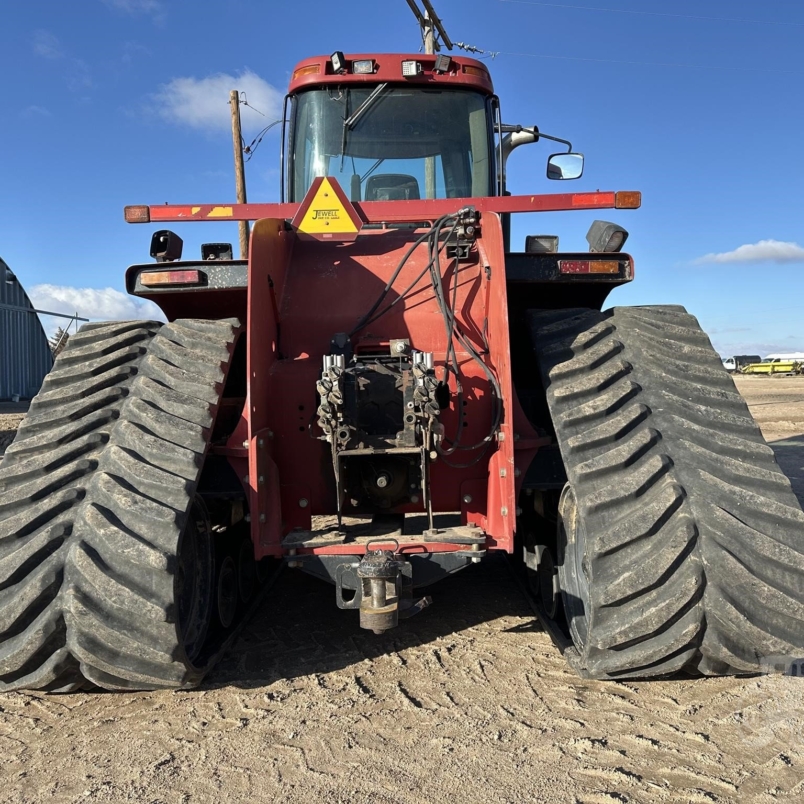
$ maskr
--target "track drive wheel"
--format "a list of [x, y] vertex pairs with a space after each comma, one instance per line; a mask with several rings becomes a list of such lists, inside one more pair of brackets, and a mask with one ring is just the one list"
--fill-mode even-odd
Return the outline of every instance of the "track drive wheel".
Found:
[[55, 364], [0, 465], [0, 690], [33, 689], [68, 691], [94, 685], [109, 689], [143, 689], [189, 687], [198, 683], [207, 669], [213, 607], [213, 544], [209, 517], [196, 491], [239, 330], [235, 321], [183, 320], [164, 325], [157, 322], [121, 322], [87, 325], [72, 337]]
[[569, 480], [559, 503], [558, 565], [563, 604], [576, 654], [570, 660], [580, 674], [596, 678], [649, 677], [690, 670], [709, 675], [759, 672], [784, 667], [804, 655], [804, 514], [733, 382], [696, 320], [680, 307], [638, 307], [607, 310], [531, 311], [530, 326], [550, 412]]

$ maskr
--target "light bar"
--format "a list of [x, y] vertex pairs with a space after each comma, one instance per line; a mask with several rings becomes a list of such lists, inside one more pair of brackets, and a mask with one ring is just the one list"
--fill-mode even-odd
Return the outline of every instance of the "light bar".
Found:
[[416, 77], [423, 71], [420, 63], [416, 61], [402, 61], [402, 73], [403, 77]]
[[126, 206], [124, 210], [124, 218], [127, 223], [150, 223], [150, 210], [149, 206], [137, 205], [139, 206]]
[[144, 272], [139, 275], [140, 282], [143, 286], [148, 287], [171, 285], [197, 284], [201, 282], [200, 272], [197, 270], [178, 270], [174, 271], [158, 271]]
[[366, 60], [357, 60], [352, 62], [352, 74], [372, 74], [374, 71], [374, 61], [370, 59]]
[[620, 191], [615, 193], [615, 208], [620, 209], [638, 209], [641, 205], [641, 192], [637, 191]]
[[603, 260], [558, 260], [559, 273], [564, 274], [618, 274], [620, 270], [620, 263], [617, 261]]
[[299, 78], [309, 75], [318, 74], [320, 73], [320, 65], [318, 64], [306, 65], [308, 66], [301, 67], [294, 71], [292, 78], [294, 81]]

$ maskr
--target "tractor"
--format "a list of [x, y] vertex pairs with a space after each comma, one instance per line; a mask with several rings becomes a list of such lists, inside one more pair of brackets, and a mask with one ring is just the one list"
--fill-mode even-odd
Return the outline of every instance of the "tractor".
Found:
[[585, 250], [561, 252], [556, 237], [534, 234], [520, 251], [511, 250], [510, 215], [538, 211], [636, 209], [642, 196], [634, 191], [510, 195], [506, 189], [507, 162], [516, 147], [548, 141], [547, 180], [580, 179], [584, 161], [568, 141], [527, 126], [505, 124], [486, 63], [445, 54], [336, 54], [299, 62], [291, 76], [283, 121], [281, 202], [127, 206], [125, 221], [162, 227], [173, 221], [253, 221], [247, 258], [235, 258], [230, 244], [207, 242], [196, 259], [183, 259], [181, 238], [164, 227], [152, 235], [151, 262], [131, 266], [124, 277], [129, 294], [156, 302], [168, 320], [89, 323], [68, 341], [0, 464], [0, 688], [57, 691], [185, 688], [197, 685], [237, 634], [274, 571], [305, 572], [333, 584], [335, 604], [364, 628], [381, 635], [409, 617], [438, 617], [431, 593], [436, 582], [497, 552], [512, 555], [541, 620], [579, 675], [599, 679], [755, 673], [787, 667], [804, 650], [804, 514], [733, 382], [695, 318], [679, 306], [603, 307], [610, 291], [634, 279], [633, 259], [621, 250], [628, 232], [607, 220], [593, 223]]

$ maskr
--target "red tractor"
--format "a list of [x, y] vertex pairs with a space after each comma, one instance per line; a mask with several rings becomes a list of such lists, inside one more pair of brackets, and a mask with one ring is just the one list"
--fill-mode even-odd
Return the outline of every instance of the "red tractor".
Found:
[[601, 309], [610, 290], [633, 279], [633, 260], [620, 250], [627, 234], [615, 224], [595, 222], [586, 252], [558, 252], [556, 237], [531, 237], [523, 253], [509, 248], [510, 214], [548, 210], [637, 208], [637, 192], [593, 192], [516, 196], [505, 193], [506, 160], [517, 145], [548, 139], [563, 146], [548, 159], [547, 179], [580, 178], [584, 159], [567, 142], [527, 127], [505, 125], [486, 65], [469, 57], [337, 54], [304, 60], [294, 70], [285, 106], [282, 203], [127, 207], [131, 223], [254, 220], [248, 259], [234, 259], [227, 244], [206, 244], [199, 260], [181, 260], [181, 240], [164, 228], [152, 238], [153, 263], [127, 269], [127, 291], [160, 306], [169, 321], [90, 323], [68, 342], [0, 464], [0, 688], [68, 691], [89, 687], [140, 689], [196, 686], [251, 610], [271, 561], [332, 582], [338, 607], [359, 610], [360, 625], [380, 634], [429, 605], [424, 588], [498, 550], [520, 559], [541, 616], [580, 675], [616, 679], [676, 673], [749, 673], [791, 662], [804, 649], [804, 514], [719, 358], [693, 317], [677, 306]]

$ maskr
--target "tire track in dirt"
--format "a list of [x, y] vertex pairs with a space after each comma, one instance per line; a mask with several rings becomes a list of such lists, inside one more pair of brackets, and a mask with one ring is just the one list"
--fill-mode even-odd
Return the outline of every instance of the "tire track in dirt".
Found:
[[800, 678], [690, 679], [625, 683], [586, 681], [573, 675], [547, 637], [539, 629], [504, 560], [497, 557], [470, 568], [433, 589], [434, 607], [381, 638], [358, 629], [356, 614], [336, 610], [331, 587], [290, 570], [280, 579], [234, 648], [200, 691], [52, 696], [20, 693], [0, 695], [0, 801], [15, 804], [82, 802], [338, 802], [382, 804], [511, 804], [530, 801], [592, 804], [674, 802], [786, 802], [804, 799], [804, 714]]

